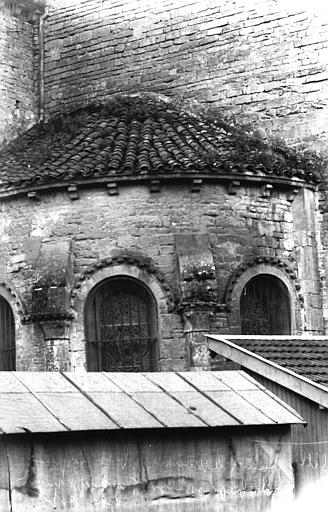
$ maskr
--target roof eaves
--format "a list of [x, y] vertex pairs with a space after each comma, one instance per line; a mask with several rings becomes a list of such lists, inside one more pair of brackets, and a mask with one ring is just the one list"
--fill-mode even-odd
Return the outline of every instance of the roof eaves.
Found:
[[285, 187], [289, 187], [300, 188], [305, 187], [311, 189], [315, 189], [314, 185], [296, 178], [288, 178], [272, 176], [254, 176], [246, 174], [216, 174], [209, 172], [191, 172], [185, 173], [176, 171], [168, 174], [160, 173], [151, 175], [147, 174], [139, 175], [131, 173], [114, 174], [110, 174], [106, 176], [83, 178], [81, 175], [75, 178], [63, 179], [50, 179], [45, 183], [40, 184], [38, 183], [33, 184], [29, 181], [21, 182], [18, 187], [13, 182], [4, 186], [0, 183], [0, 198], [5, 198], [25, 195], [31, 192], [42, 192], [46, 193], [55, 190], [66, 190], [72, 183], [80, 188], [86, 188], [92, 186], [98, 186], [102, 184], [113, 183], [121, 184], [128, 183], [148, 183], [154, 179], [160, 180], [164, 183], [177, 180], [186, 182], [195, 179], [200, 179], [210, 183], [214, 182], [227, 183], [237, 180], [243, 182], [258, 184], [273, 183]]

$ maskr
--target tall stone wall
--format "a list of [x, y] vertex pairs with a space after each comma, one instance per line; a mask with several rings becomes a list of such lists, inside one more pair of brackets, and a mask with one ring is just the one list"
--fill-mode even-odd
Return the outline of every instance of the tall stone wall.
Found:
[[[182, 102], [195, 100], [224, 109], [228, 114], [265, 132], [277, 134], [292, 142], [308, 141], [310, 147], [325, 147], [328, 89], [326, 18], [315, 11], [279, 0], [234, 2], [167, 0], [156, 2], [145, 0], [74, 0], [68, 5], [51, 7], [44, 22], [45, 118], [96, 101], [103, 101], [113, 93], [149, 91], [180, 97]], [[237, 200], [218, 187], [202, 190], [195, 209], [195, 196], [179, 185], [166, 193], [148, 197], [143, 188], [131, 187], [110, 202], [104, 192], [87, 195], [72, 203], [68, 196], [50, 195], [38, 205], [22, 199], [4, 203], [0, 235], [3, 278], [13, 284], [29, 304], [35, 274], [35, 263], [41, 246], [57, 240], [72, 241], [75, 275], [116, 249], [136, 250], [153, 259], [171, 283], [175, 278], [174, 233], [196, 231], [209, 233], [214, 255], [220, 301], [231, 275], [240, 263], [253, 257], [286, 260], [300, 280], [306, 313], [300, 325], [303, 329], [316, 334], [322, 332], [320, 274], [324, 287], [326, 277], [325, 254], [326, 241], [315, 235], [314, 204], [312, 196], [299, 195], [293, 201], [275, 191], [272, 197], [262, 197], [258, 189], [240, 189]], [[38, 114], [38, 43], [35, 31], [37, 25], [15, 17], [4, 9], [0, 13], [1, 51], [0, 72], [2, 76], [0, 102], [0, 140], [12, 138], [35, 121]], [[167, 351], [162, 352], [164, 369], [185, 368], [186, 346], [175, 341], [183, 339], [182, 324], [176, 318], [167, 320]], [[239, 326], [218, 315], [213, 330], [233, 329]], [[30, 364], [30, 354], [26, 351], [21, 360], [22, 366]], [[75, 352], [77, 366], [82, 364], [77, 348]], [[319, 245], [319, 271], [317, 263], [316, 240]], [[42, 347], [42, 332], [35, 335]], [[36, 357], [34, 368], [42, 366]]]
[[328, 36], [326, 27], [328, 16], [306, 4], [281, 0], [256, 1], [198, 0], [163, 0], [156, 2], [149, 0], [90, 0], [86, 2], [75, 1], [69, 6], [51, 10], [46, 22], [45, 55], [46, 108], [48, 117], [58, 111], [80, 106], [91, 101], [101, 101], [110, 93], [146, 90], [193, 99], [227, 109], [228, 113], [259, 129], [268, 131], [293, 141], [307, 138], [311, 136], [325, 137], [327, 121], [328, 78], [327, 61]]
[[35, 37], [35, 26], [23, 17], [13, 16], [12, 11], [0, 5], [0, 142], [9, 141], [36, 122], [38, 112], [37, 97], [37, 47]]
[[[154, 91], [169, 95], [178, 95], [187, 100], [197, 99], [205, 104], [225, 108], [228, 114], [261, 130], [281, 136], [291, 141], [311, 139], [312, 146], [323, 148], [326, 136], [328, 87], [327, 56], [328, 38], [326, 28], [328, 13], [305, 3], [277, 0], [263, 2], [238, 0], [232, 4], [226, 0], [191, 0], [163, 0], [156, 2], [148, 0], [74, 0], [70, 2], [49, 2], [45, 28], [45, 106], [48, 117], [58, 112], [80, 106], [91, 101], [99, 101], [116, 92]], [[11, 138], [34, 122], [38, 114], [37, 38], [32, 36], [38, 22], [28, 22], [24, 16], [16, 17], [7, 9], [0, 8], [1, 95], [0, 140]]]

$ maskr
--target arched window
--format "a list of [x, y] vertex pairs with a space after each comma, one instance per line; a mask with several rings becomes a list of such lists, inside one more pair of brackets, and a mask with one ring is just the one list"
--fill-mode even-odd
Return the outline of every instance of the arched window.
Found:
[[7, 301], [7, 300], [0, 296], [0, 371], [14, 371], [16, 364], [15, 341], [15, 330], [13, 313], [11, 307]]
[[157, 310], [155, 300], [148, 288], [138, 281], [132, 278], [122, 277], [115, 277], [106, 280], [98, 285], [91, 293], [87, 300], [85, 312], [85, 329], [87, 341], [87, 366], [89, 371], [121, 371], [132, 372], [156, 370], [157, 357], [156, 353], [157, 345]]
[[287, 288], [281, 280], [268, 274], [264, 274], [253, 278], [247, 283], [242, 292], [240, 303], [241, 323], [241, 330], [244, 335], [291, 335], [291, 311], [290, 300]]

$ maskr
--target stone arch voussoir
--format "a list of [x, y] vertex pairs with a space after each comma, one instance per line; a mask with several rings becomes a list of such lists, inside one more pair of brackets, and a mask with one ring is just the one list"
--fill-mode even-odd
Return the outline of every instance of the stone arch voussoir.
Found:
[[4, 281], [0, 281], [0, 295], [5, 298], [10, 305], [13, 311], [14, 315], [18, 315], [23, 321], [27, 313], [26, 308], [24, 303], [17, 291], [10, 285]]
[[238, 266], [233, 273], [230, 278], [227, 285], [225, 295], [225, 301], [230, 319], [230, 323], [235, 324], [235, 326], [240, 324], [240, 314], [239, 309], [241, 294], [246, 284], [253, 278], [265, 274], [273, 276], [279, 279], [286, 287], [290, 296], [292, 312], [292, 332], [296, 332], [302, 328], [302, 319], [301, 310], [304, 305], [304, 299], [301, 290], [301, 286], [296, 273], [287, 263], [282, 260], [277, 258], [256, 257]]
[[71, 307], [75, 310], [76, 299], [82, 295], [84, 300], [92, 288], [103, 280], [115, 276], [120, 275], [137, 279], [144, 283], [150, 289], [158, 303], [159, 307], [165, 303], [167, 312], [171, 312], [174, 308], [175, 303], [174, 296], [171, 288], [167, 282], [163, 273], [158, 268], [150, 258], [138, 255], [120, 254], [100, 260], [100, 261], [90, 266], [78, 276], [73, 287], [71, 295]]
[[[154, 297], [157, 304], [157, 308], [159, 332], [161, 332], [161, 318], [174, 311], [175, 302], [174, 295], [163, 274], [156, 266], [151, 259], [137, 255], [130, 255], [125, 253], [106, 258], [89, 267], [82, 273], [77, 278], [72, 290], [71, 299], [71, 308], [74, 318], [72, 327], [70, 344], [73, 356], [72, 363], [72, 367], [86, 367], [85, 334], [85, 308], [88, 298], [94, 289], [102, 282], [108, 279], [117, 277], [130, 278], [135, 279], [148, 288]], [[159, 333], [159, 347], [161, 347], [161, 337]]]

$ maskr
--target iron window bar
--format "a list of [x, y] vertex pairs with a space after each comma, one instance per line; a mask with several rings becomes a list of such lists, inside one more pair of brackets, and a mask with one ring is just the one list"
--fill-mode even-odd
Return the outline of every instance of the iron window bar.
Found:
[[98, 371], [122, 371], [129, 372], [153, 371], [153, 356], [157, 341], [156, 337], [134, 337], [132, 338], [128, 338], [92, 340], [87, 341], [87, 346], [94, 354]]

